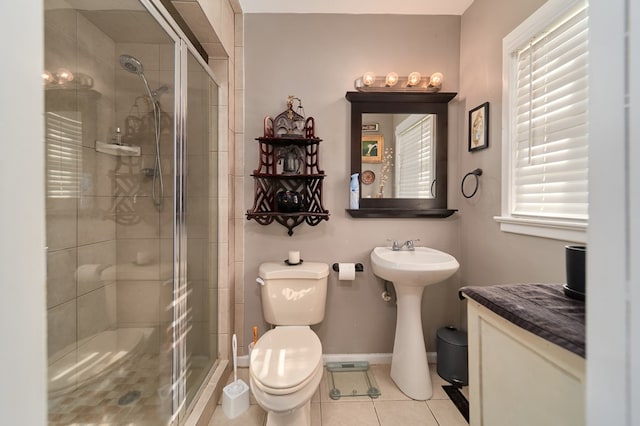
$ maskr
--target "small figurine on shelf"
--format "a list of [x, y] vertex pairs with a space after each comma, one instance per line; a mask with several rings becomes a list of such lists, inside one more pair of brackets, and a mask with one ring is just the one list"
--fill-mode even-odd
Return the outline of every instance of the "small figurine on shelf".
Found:
[[278, 148], [277, 153], [278, 164], [282, 164], [282, 174], [299, 174], [302, 165], [304, 161], [304, 153], [300, 147], [295, 145], [289, 145], [289, 146]]
[[[277, 137], [303, 137], [305, 133], [305, 122], [304, 109], [300, 99], [294, 96], [290, 95], [287, 101], [287, 110], [280, 114], [274, 119], [275, 135]], [[295, 112], [293, 108], [294, 101], [298, 102]]]

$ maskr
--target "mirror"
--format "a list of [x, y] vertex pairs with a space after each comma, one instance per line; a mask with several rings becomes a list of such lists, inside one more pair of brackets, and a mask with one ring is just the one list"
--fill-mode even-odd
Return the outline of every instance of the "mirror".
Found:
[[346, 97], [351, 103], [351, 174], [360, 173], [360, 209], [347, 209], [352, 217], [448, 217], [456, 211], [447, 209], [447, 143], [448, 102], [455, 97], [457, 93], [369, 92], [347, 92]]

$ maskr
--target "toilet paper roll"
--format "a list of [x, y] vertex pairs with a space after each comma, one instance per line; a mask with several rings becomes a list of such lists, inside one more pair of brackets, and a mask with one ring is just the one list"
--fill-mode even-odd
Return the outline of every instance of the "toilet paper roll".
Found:
[[355, 263], [340, 263], [338, 264], [339, 268], [339, 280], [346, 280], [350, 281], [355, 279], [356, 271], [355, 267]]

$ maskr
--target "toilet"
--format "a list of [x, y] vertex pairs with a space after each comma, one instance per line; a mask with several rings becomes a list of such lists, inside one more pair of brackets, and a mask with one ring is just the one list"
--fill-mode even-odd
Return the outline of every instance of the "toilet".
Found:
[[311, 330], [310, 325], [320, 323], [324, 318], [329, 266], [323, 263], [304, 262], [291, 266], [283, 262], [268, 262], [260, 265], [257, 280], [261, 285], [261, 295], [264, 317], [267, 322], [276, 326], [260, 337], [251, 352], [250, 361], [250, 386], [257, 403], [268, 412], [266, 426], [309, 426], [311, 422], [310, 413], [310, 402], [320, 383], [323, 374], [322, 345], [317, 335]]

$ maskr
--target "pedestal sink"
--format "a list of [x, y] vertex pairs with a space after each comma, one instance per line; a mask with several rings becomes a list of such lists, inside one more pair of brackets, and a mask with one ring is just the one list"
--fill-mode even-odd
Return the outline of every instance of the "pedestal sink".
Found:
[[375, 275], [394, 284], [397, 297], [397, 320], [391, 368], [391, 377], [402, 392], [411, 398], [417, 400], [426, 400], [431, 398], [433, 391], [428, 366], [421, 319], [421, 302], [423, 290], [427, 286], [447, 279], [458, 270], [459, 264], [453, 256], [437, 250], [425, 247], [415, 247], [415, 250], [394, 250], [390, 247], [376, 247], [371, 253], [372, 268]]

